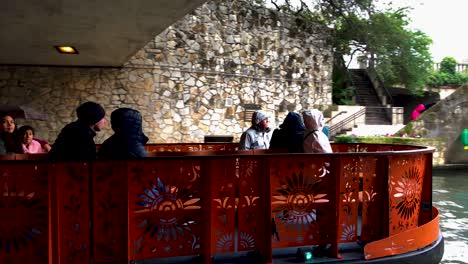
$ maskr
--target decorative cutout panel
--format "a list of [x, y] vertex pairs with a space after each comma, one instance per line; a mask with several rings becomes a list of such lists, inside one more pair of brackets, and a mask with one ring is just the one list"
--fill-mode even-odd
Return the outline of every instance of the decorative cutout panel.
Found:
[[57, 212], [59, 227], [58, 225], [59, 248], [60, 246], [59, 257], [61, 263], [90, 263], [90, 224], [89, 175], [90, 169], [88, 163], [69, 163], [56, 163], [51, 166], [57, 183]]
[[261, 228], [265, 226], [264, 219], [269, 220], [261, 215], [264, 210], [259, 206], [268, 201], [264, 194], [262, 196], [262, 189], [265, 189], [265, 182], [261, 177], [269, 177], [268, 171], [262, 171], [261, 165], [262, 158], [250, 156], [236, 159], [236, 177], [239, 197], [238, 198], [238, 235], [237, 239], [238, 243], [237, 247], [238, 251], [243, 251], [254, 250], [260, 248], [260, 244], [270, 242], [268, 241], [263, 241], [261, 236], [262, 236]]
[[48, 263], [48, 259], [49, 225], [48, 227], [49, 215], [48, 205], [49, 197], [49, 182], [47, 170], [47, 165], [43, 164], [38, 165], [21, 163], [0, 163], [0, 263], [11, 264], [36, 263]]
[[359, 196], [362, 197], [363, 193], [360, 189], [360, 181], [362, 181], [363, 175], [363, 166], [362, 162], [363, 158], [359, 156], [346, 156], [341, 158], [340, 182], [339, 211], [339, 227], [338, 225], [339, 242], [352, 242], [357, 241]]
[[175, 143], [171, 144], [149, 144], [145, 145], [145, 149], [149, 152], [182, 152], [195, 151], [208, 150], [219, 151], [223, 150], [230, 151], [238, 150], [239, 143], [198, 143], [200, 144], [194, 143], [190, 143], [184, 144]]
[[202, 210], [202, 197], [204, 192], [209, 191], [209, 186], [202, 186], [200, 178], [201, 161], [197, 160], [173, 160], [136, 161], [129, 163], [129, 248], [130, 259], [136, 260], [191, 255], [197, 254], [201, 252], [203, 225], [205, 217]]
[[127, 239], [128, 217], [128, 189], [127, 166], [126, 162], [100, 162], [93, 162], [92, 170], [93, 190], [93, 235], [94, 259], [96, 263], [110, 262], [119, 263], [127, 262], [128, 243]]
[[375, 152], [394, 151], [416, 150], [418, 147], [406, 145], [388, 144], [382, 144], [360, 143], [332, 143], [331, 146], [334, 153], [343, 152]]
[[377, 183], [383, 181], [383, 179], [379, 181], [377, 178], [385, 176], [377, 173], [378, 167], [378, 159], [374, 156], [361, 156], [359, 159], [362, 170], [359, 175], [362, 186], [362, 191], [361, 195], [362, 199], [362, 212], [361, 237], [361, 241], [367, 242], [380, 239], [379, 235], [381, 234], [383, 221], [382, 216], [382, 203], [384, 198]]
[[394, 235], [418, 226], [418, 220], [421, 203], [421, 195], [423, 183], [423, 178], [425, 171], [425, 161], [426, 157], [423, 155], [403, 155], [399, 156], [389, 156], [389, 182], [388, 186], [389, 190], [389, 235]]
[[236, 223], [235, 215], [237, 204], [236, 193], [238, 192], [236, 182], [236, 158], [227, 158], [225, 159], [215, 159], [211, 160], [210, 168], [210, 184], [212, 199], [211, 224], [212, 224], [211, 237], [212, 241], [211, 246], [212, 253], [234, 252], [236, 245], [235, 231]]
[[337, 178], [330, 172], [332, 165], [330, 157], [320, 157], [320, 156], [308, 157], [296, 156], [294, 157], [283, 156], [270, 158], [271, 188], [272, 199], [273, 247], [285, 247], [329, 243], [336, 241], [336, 216], [337, 208], [336, 203], [337, 191]]

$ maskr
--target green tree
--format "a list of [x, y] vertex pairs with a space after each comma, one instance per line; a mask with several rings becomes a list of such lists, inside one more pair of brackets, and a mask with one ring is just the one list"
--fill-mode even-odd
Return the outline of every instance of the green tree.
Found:
[[[402, 84], [411, 91], [416, 92], [423, 87], [430, 74], [432, 67], [432, 60], [429, 48], [432, 41], [427, 35], [420, 31], [408, 29], [409, 19], [407, 15], [408, 8], [396, 9], [378, 10], [373, 0], [316, 0], [306, 1], [300, 0], [300, 6], [293, 6], [289, 0], [285, 0], [283, 5], [279, 5], [276, 0], [270, 0], [279, 9], [290, 12], [294, 15], [310, 21], [323, 23], [334, 29], [333, 44], [336, 59], [348, 55], [352, 57], [359, 53], [366, 54], [374, 67], [387, 86]], [[336, 66], [341, 61], [335, 61]]]
[[456, 65], [457, 63], [455, 58], [451, 57], [444, 57], [441, 62], [440, 65], [440, 72], [454, 75], [456, 72]]

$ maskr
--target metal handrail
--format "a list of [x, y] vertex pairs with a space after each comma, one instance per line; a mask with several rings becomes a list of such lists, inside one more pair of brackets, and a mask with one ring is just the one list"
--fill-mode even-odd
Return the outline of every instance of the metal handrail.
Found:
[[330, 122], [337, 117], [342, 114], [347, 113], [347, 111], [342, 111], [340, 112], [331, 118], [327, 121], [325, 122], [326, 124]]
[[366, 108], [363, 108], [357, 112], [347, 117], [336, 124], [330, 127], [330, 136], [334, 136], [337, 132], [337, 131], [342, 130], [344, 126], [350, 123], [355, 121], [358, 118], [366, 113]]
[[369, 112], [371, 112], [368, 110], [383, 109], [387, 111], [391, 109], [391, 108], [386, 107], [368, 106], [347, 117], [336, 124], [330, 127], [330, 136], [334, 136], [337, 132], [341, 130], [348, 124], [355, 121], [356, 119]]

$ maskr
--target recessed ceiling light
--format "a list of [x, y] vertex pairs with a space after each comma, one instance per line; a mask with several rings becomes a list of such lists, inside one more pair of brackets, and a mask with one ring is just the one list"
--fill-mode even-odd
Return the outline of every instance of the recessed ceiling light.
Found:
[[79, 53], [77, 49], [75, 47], [71, 46], [54, 46], [56, 50], [60, 53], [65, 54], [77, 54]]

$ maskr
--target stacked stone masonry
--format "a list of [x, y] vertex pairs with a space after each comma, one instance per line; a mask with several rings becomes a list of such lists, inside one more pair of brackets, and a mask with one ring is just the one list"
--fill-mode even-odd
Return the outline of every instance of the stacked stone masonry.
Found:
[[[120, 68], [0, 66], [0, 104], [28, 105], [50, 116], [48, 121], [18, 120], [20, 124], [34, 125], [38, 136], [53, 142], [61, 128], [67, 123], [75, 120], [75, 109], [80, 103], [90, 100], [101, 103], [107, 111], [107, 117], [115, 109], [122, 107], [131, 107], [141, 111], [144, 119], [144, 130], [152, 143], [173, 142], [202, 142], [205, 135], [234, 135], [236, 141], [250, 124], [250, 120], [244, 120], [245, 104], [258, 104], [270, 117], [272, 126], [280, 125], [288, 110], [300, 111], [311, 108], [323, 109], [332, 104], [331, 74], [332, 70], [332, 50], [329, 42], [330, 30], [320, 26], [305, 23], [264, 7], [254, 5], [249, 1], [220, 1], [214, 0], [205, 4], [155, 37]], [[110, 126], [96, 137], [98, 144], [113, 133]]]

